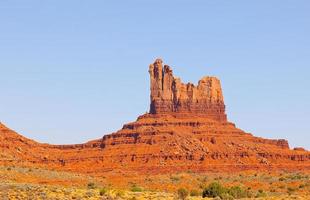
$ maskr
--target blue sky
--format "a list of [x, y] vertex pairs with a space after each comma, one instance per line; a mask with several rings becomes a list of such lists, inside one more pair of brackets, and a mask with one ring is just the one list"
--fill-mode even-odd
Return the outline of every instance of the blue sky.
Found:
[[160, 57], [174, 69], [174, 73], [185, 81], [197, 82], [203, 75], [213, 75], [221, 78], [229, 120], [239, 127], [258, 136], [270, 138], [284, 138], [289, 140], [292, 147], [303, 146], [310, 149], [310, 78], [310, 2], [305, 0], [291, 1], [286, 0], [234, 1], [163, 1], [136, 1], [128, 1], [28, 0], [1, 0], [0, 5], [0, 120], [23, 135], [39, 141], [58, 144], [67, 143], [79, 143], [97, 138], [120, 129], [124, 123], [134, 121], [138, 115], [145, 113], [149, 106], [149, 87], [148, 66], [155, 58]]

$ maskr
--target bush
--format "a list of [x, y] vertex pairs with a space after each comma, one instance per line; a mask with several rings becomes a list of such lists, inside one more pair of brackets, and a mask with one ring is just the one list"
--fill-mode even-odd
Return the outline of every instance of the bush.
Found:
[[256, 195], [255, 197], [257, 198], [266, 197], [267, 195], [264, 191], [260, 189]]
[[250, 191], [248, 191], [238, 186], [235, 186], [228, 188], [223, 187], [220, 183], [214, 182], [215, 183], [211, 183], [203, 192], [203, 198], [209, 197], [210, 198], [220, 197], [221, 199], [225, 200], [238, 199], [242, 198], [251, 197], [251, 195]]
[[223, 193], [220, 198], [222, 200], [234, 200], [234, 197], [227, 193]]
[[291, 194], [295, 192], [297, 190], [294, 188], [288, 187], [287, 189], [287, 193], [291, 195]]
[[303, 184], [299, 185], [300, 190], [301, 189], [306, 187], [304, 186], [306, 185]]
[[205, 188], [202, 194], [203, 198], [209, 197], [213, 198], [218, 197], [222, 197], [220, 196], [224, 193], [226, 193], [225, 189], [221, 184], [217, 182], [215, 182], [211, 183], [207, 188]]
[[301, 174], [295, 174], [297, 175], [293, 175], [289, 178], [292, 180], [300, 180], [304, 178]]
[[202, 193], [197, 190], [191, 190], [190, 192], [190, 196], [194, 197], [195, 196], [200, 196], [201, 194]]
[[270, 192], [275, 193], [276, 191], [276, 189], [274, 188], [270, 188]]
[[285, 181], [285, 178], [284, 177], [280, 177], [279, 180], [279, 181], [283, 182], [281, 181]]
[[107, 192], [107, 189], [106, 188], [102, 188], [102, 190], [101, 188], [99, 192], [100, 196], [104, 196]]
[[227, 192], [230, 195], [236, 199], [238, 199], [248, 197], [248, 192], [240, 187], [239, 186], [236, 186], [229, 188]]
[[91, 182], [89, 184], [88, 182], [88, 186], [87, 184], [88, 189], [95, 189], [96, 188], [95, 183]]
[[143, 190], [143, 189], [135, 185], [134, 184], [131, 188], [131, 191], [134, 192], [142, 192]]
[[185, 200], [188, 196], [189, 194], [187, 190], [183, 188], [179, 188], [181, 189], [178, 189], [177, 194], [178, 194], [178, 198], [182, 200]]

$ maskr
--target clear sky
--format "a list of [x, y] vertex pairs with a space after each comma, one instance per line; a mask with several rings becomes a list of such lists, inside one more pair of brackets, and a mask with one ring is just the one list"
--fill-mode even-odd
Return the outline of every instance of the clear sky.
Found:
[[156, 57], [160, 57], [174, 69], [174, 73], [185, 81], [197, 82], [203, 75], [213, 75], [221, 78], [229, 120], [244, 130], [262, 137], [288, 139], [292, 147], [303, 146], [310, 150], [310, 0], [303, 0], [212, 1], [204, 0], [199, 1], [179, 0], [174, 1], [162, 0], [119, 1], [45, 0], [0, 0], [0, 120], [11, 128], [28, 137], [38, 141], [58, 144], [65, 143], [79, 143], [98, 138], [121, 128], [124, 123], [133, 121], [149, 109], [149, 87], [148, 66]]

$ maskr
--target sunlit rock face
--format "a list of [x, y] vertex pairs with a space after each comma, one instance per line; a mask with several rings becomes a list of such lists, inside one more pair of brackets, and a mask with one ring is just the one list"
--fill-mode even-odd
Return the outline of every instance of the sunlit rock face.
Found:
[[157, 59], [149, 68], [151, 80], [151, 101], [150, 112], [139, 116], [136, 121], [123, 125], [122, 129], [110, 134], [106, 134], [101, 138], [81, 144], [69, 145], [52, 145], [39, 143], [24, 137], [0, 123], [0, 165], [6, 165], [39, 167], [104, 176], [108, 173], [131, 174], [141, 173], [146, 175], [162, 173], [172, 173], [188, 171], [205, 172], [227, 172], [231, 173], [243, 170], [293, 170], [310, 170], [310, 152], [302, 148], [291, 150], [286, 140], [266, 139], [254, 136], [238, 128], [232, 123], [226, 120], [225, 107], [220, 82], [216, 77], [206, 77], [199, 81], [198, 85], [184, 84], [179, 79], [174, 77], [171, 68], [163, 65], [161, 60]]
[[220, 121], [226, 121], [227, 119], [225, 112], [225, 107], [220, 80], [215, 77], [204, 77], [199, 81], [197, 86], [191, 83], [183, 84], [180, 78], [173, 77], [173, 72], [167, 64], [163, 66], [163, 62], [161, 59], [157, 59], [154, 63], [150, 65], [149, 69], [151, 86], [150, 85], [151, 93], [151, 97], [150, 114], [193, 114], [203, 116]]

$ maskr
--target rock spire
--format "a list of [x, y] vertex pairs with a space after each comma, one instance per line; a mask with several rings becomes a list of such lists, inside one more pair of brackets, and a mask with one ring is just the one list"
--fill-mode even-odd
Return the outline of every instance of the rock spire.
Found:
[[227, 121], [224, 102], [220, 80], [215, 77], [204, 77], [199, 81], [197, 86], [191, 83], [184, 84], [179, 78], [174, 77], [172, 69], [167, 65], [163, 65], [163, 61], [160, 59], [156, 59], [154, 63], [150, 65], [149, 69], [150, 77], [151, 100], [150, 111], [151, 114], [184, 114], [201, 115], [220, 121]]

